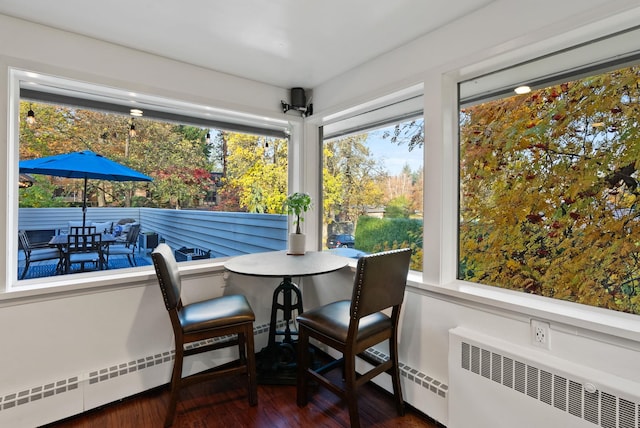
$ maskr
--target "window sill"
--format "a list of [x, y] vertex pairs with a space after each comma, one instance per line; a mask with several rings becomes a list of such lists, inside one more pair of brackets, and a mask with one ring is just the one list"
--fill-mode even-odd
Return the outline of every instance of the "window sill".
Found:
[[[15, 285], [8, 291], [0, 294], [0, 307], [63, 298], [67, 297], [141, 286], [147, 286], [151, 283], [155, 284], [156, 276], [153, 266], [147, 266], [113, 271], [95, 272], [62, 276], [49, 277], [44, 285], [41, 279], [24, 280]], [[204, 275], [209, 275], [213, 272], [224, 271], [224, 262], [227, 258], [219, 258], [180, 263], [179, 268], [184, 277]]]
[[577, 335], [590, 337], [639, 350], [640, 338], [640, 316], [539, 296], [527, 294], [515, 291], [461, 281], [456, 281], [442, 285], [435, 285], [423, 283], [419, 272], [411, 272], [409, 278], [409, 286], [418, 293], [477, 309], [496, 313], [526, 322], [533, 318], [550, 322], [553, 328]]

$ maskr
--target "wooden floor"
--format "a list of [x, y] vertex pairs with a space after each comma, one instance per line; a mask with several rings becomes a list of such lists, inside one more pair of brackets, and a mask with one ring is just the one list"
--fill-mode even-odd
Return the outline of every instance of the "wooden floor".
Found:
[[[173, 427], [178, 428], [188, 427], [193, 428], [222, 427], [228, 428], [243, 427], [267, 428], [312, 427], [349, 427], [348, 413], [344, 403], [334, 395], [323, 388], [315, 388], [307, 406], [303, 408], [297, 407], [295, 386], [281, 385], [258, 385], [259, 404], [253, 408], [248, 405], [245, 379], [241, 377], [222, 379], [189, 386], [181, 392]], [[121, 428], [125, 427], [146, 428], [162, 427], [170, 390], [165, 386], [47, 426], [49, 428]], [[406, 427], [441, 428], [443, 427], [408, 406], [404, 417], [397, 416], [391, 395], [370, 383], [362, 388], [359, 402], [362, 427]]]

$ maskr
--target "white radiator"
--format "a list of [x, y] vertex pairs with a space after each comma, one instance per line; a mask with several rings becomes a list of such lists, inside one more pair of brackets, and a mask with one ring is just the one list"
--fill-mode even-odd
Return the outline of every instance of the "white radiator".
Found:
[[464, 328], [459, 327], [449, 331], [449, 395], [448, 428], [490, 427], [495, 428], [563, 428], [568, 427], [583, 428], [640, 428], [640, 384], [608, 374], [558, 358], [541, 351], [513, 345], [499, 339]]

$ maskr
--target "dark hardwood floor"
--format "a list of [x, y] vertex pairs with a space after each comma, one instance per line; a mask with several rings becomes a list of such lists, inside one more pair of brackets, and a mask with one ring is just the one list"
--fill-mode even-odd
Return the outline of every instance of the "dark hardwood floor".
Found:
[[[300, 409], [296, 403], [296, 387], [287, 385], [258, 385], [259, 404], [253, 408], [248, 405], [245, 379], [240, 376], [192, 385], [182, 390], [173, 427], [177, 428], [238, 427], [272, 428], [281, 427], [349, 427], [348, 411], [340, 399], [323, 388], [315, 388], [307, 406]], [[169, 388], [164, 386], [47, 426], [49, 428], [120, 428], [124, 427], [147, 428], [162, 427], [169, 396]], [[362, 388], [359, 402], [362, 427], [407, 427], [442, 428], [442, 426], [408, 406], [404, 417], [397, 416], [391, 395], [374, 385], [368, 384]]]

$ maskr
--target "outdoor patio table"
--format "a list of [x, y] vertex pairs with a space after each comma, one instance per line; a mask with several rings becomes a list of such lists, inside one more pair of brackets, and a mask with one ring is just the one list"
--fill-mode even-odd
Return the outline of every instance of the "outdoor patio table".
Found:
[[[228, 260], [224, 265], [227, 270], [240, 274], [264, 277], [279, 277], [283, 278], [279, 286], [274, 290], [272, 302], [268, 344], [257, 356], [258, 364], [258, 382], [265, 383], [287, 384], [295, 382], [295, 353], [292, 335], [297, 336], [297, 331], [291, 331], [292, 313], [294, 309], [299, 313], [303, 312], [302, 296], [297, 285], [291, 281], [293, 277], [302, 277], [327, 273], [339, 270], [348, 264], [349, 259], [324, 252], [309, 251], [302, 255], [288, 255], [286, 251], [275, 251], [238, 256]], [[284, 330], [277, 330], [277, 310], [283, 311]], [[281, 343], [276, 343], [276, 336], [284, 336]], [[282, 304], [278, 303], [280, 294], [283, 294]], [[294, 293], [296, 297], [295, 304], [292, 298]]]
[[[62, 258], [61, 262], [62, 266], [66, 266], [66, 258], [68, 253], [67, 249], [68, 243], [68, 234], [60, 234], [52, 237], [52, 239], [48, 243], [49, 246], [56, 247], [59, 249]], [[116, 242], [115, 236], [111, 234], [103, 234], [101, 241], [104, 247], [104, 251], [106, 252], [110, 244]]]

